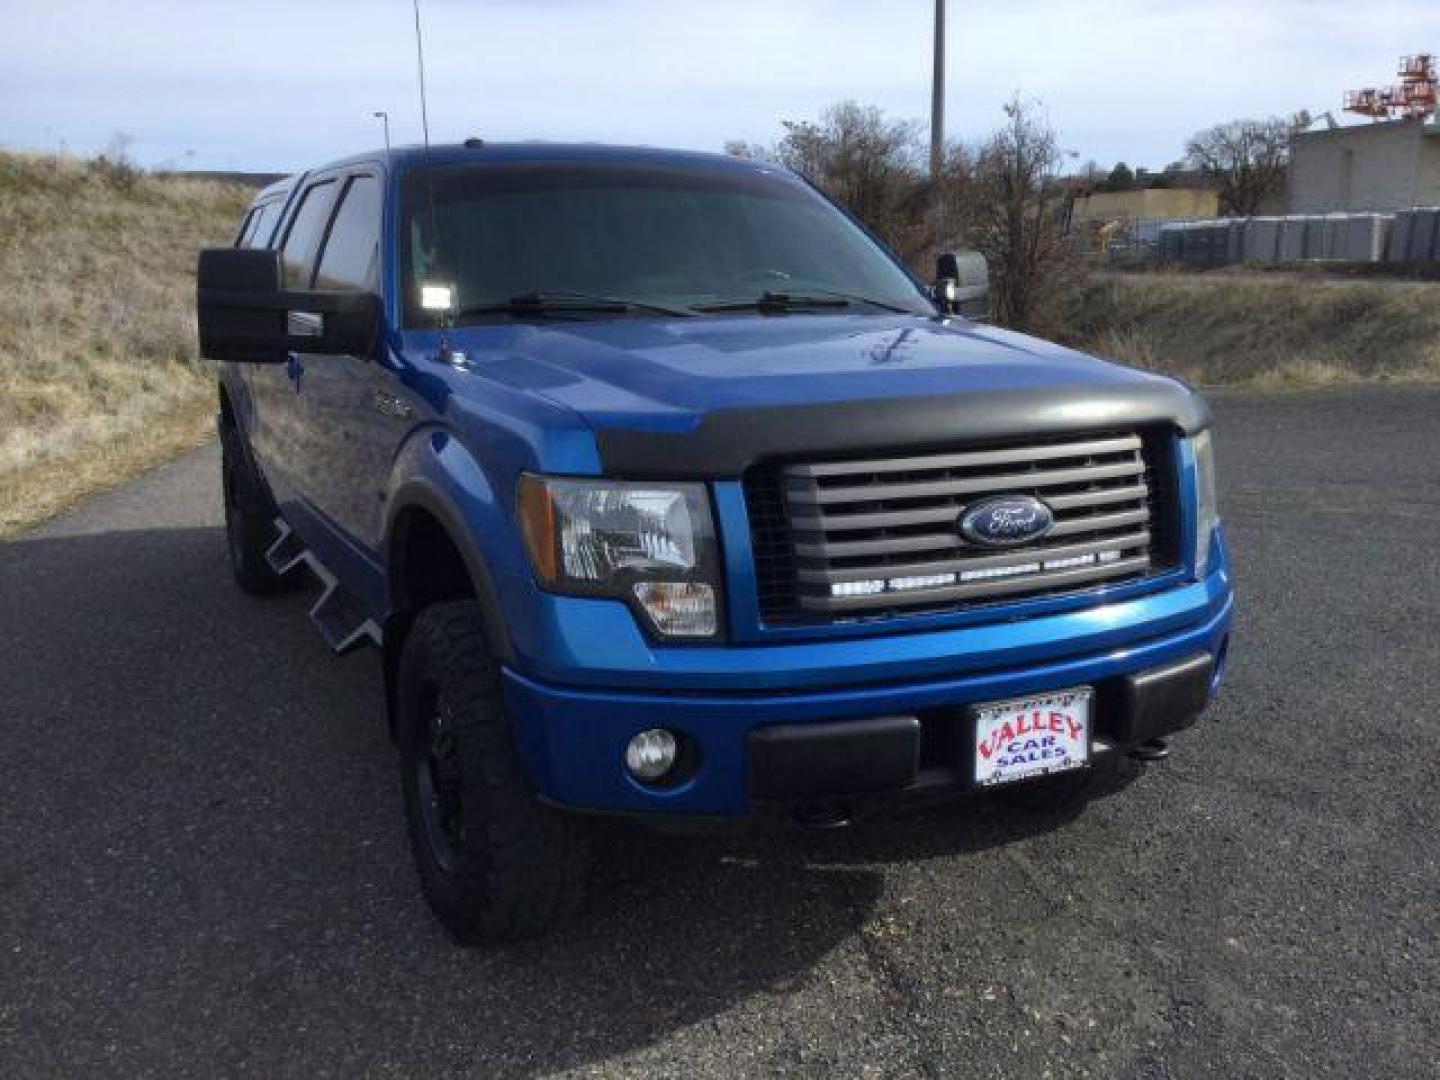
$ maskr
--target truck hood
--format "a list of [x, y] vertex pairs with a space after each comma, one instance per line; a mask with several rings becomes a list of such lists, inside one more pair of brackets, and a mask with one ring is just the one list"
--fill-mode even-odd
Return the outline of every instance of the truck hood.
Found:
[[1022, 335], [959, 321], [913, 316], [793, 316], [615, 321], [463, 328], [452, 333], [452, 343], [475, 373], [573, 409], [595, 430], [607, 470], [646, 475], [737, 475], [758, 456], [832, 453], [1071, 429], [1165, 423], [1195, 431], [1209, 421], [1202, 401], [1176, 381], [1140, 372]]

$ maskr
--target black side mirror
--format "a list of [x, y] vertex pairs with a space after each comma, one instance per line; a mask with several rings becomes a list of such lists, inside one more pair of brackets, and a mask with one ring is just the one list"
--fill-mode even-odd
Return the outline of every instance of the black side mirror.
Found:
[[988, 265], [983, 255], [974, 251], [941, 253], [937, 259], [936, 282], [933, 289], [935, 298], [945, 312], [958, 314], [975, 321], [987, 321], [990, 316], [990, 287]]
[[[368, 355], [378, 333], [380, 317], [379, 298], [370, 293], [284, 290], [280, 252], [269, 249], [217, 248], [200, 251], [197, 276], [197, 310], [201, 354], [215, 360], [248, 363], [284, 363], [291, 352]], [[301, 326], [313, 327], [313, 333], [291, 332]]]

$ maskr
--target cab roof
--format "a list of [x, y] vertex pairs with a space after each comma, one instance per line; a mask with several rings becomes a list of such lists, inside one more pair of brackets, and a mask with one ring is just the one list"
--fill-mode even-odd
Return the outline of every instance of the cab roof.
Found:
[[[731, 171], [773, 170], [782, 168], [778, 165], [718, 153], [641, 147], [614, 146], [594, 143], [554, 143], [529, 141], [525, 142], [434, 145], [428, 148], [417, 145], [393, 147], [388, 154], [388, 165], [403, 172], [424, 164], [505, 163], [523, 162], [544, 163], [562, 162], [632, 164], [639, 166], [683, 166], [702, 170]], [[387, 161], [387, 153], [382, 149], [352, 155], [285, 178], [266, 187], [256, 197], [256, 202], [289, 192], [298, 180], [309, 173], [361, 164]]]

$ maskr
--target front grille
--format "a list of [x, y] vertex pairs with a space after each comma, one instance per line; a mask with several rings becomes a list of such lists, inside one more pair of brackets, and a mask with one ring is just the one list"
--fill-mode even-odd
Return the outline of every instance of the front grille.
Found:
[[[1106, 432], [968, 448], [959, 451], [847, 461], [762, 464], [744, 477], [762, 622], [777, 625], [886, 617], [1075, 591], [1139, 579], [1176, 564], [1178, 532], [1170, 442], [1162, 433]], [[1054, 527], [1039, 541], [1002, 551], [973, 544], [961, 537], [957, 521], [968, 505], [989, 497], [1026, 494], [1044, 500], [1054, 514]]]

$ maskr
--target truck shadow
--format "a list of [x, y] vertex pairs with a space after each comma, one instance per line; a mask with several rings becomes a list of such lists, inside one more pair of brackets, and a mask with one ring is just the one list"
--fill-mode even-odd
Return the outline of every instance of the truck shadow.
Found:
[[439, 1054], [456, 1071], [522, 1076], [602, 1061], [804, 981], [827, 955], [854, 947], [882, 892], [885, 864], [981, 851], [1060, 826], [1064, 816], [1007, 813], [979, 800], [874, 820], [836, 834], [767, 827], [734, 836], [669, 837], [631, 828], [606, 828], [585, 914], [549, 939], [486, 951], [455, 948], [429, 917], [411, 871], [374, 655], [334, 659], [307, 624], [302, 596], [259, 602], [241, 596], [229, 580], [221, 531], [212, 527], [33, 537], [0, 545], [0, 729], [10, 777], [0, 794], [7, 845], [0, 848], [0, 898], [19, 949], [0, 975], [0, 998], [16, 1004], [23, 1045], [57, 1068], [112, 1063], [118, 1046], [137, 1072], [182, 1052], [194, 1072], [293, 1073], [302, 1052], [343, 1074], [383, 1059], [401, 1073], [431, 1072]]

